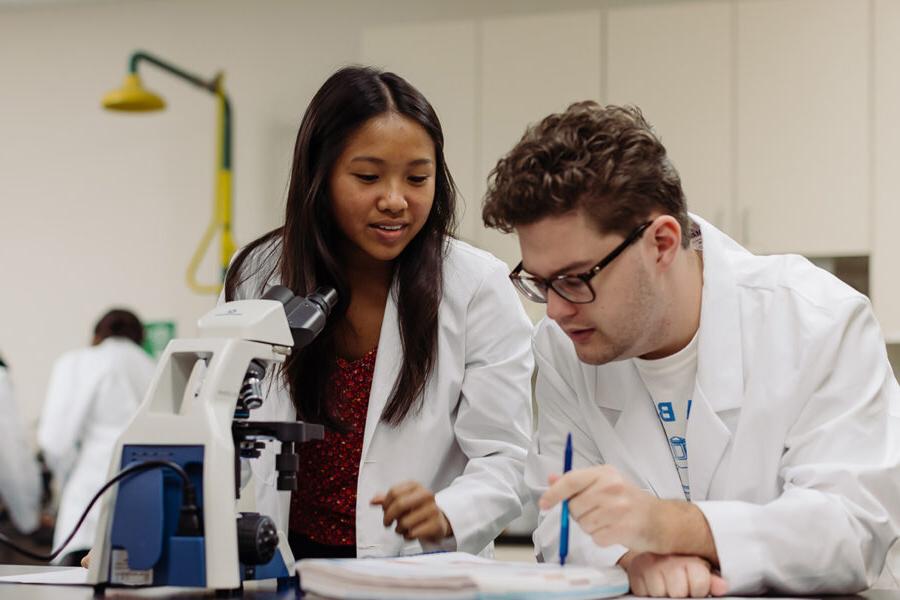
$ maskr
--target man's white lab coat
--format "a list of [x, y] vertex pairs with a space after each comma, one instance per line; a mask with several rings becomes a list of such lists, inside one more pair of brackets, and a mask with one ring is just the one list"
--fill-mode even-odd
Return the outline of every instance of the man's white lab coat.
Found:
[[[730, 594], [755, 594], [766, 589], [798, 594], [858, 592], [872, 584], [881, 571], [887, 551], [897, 537], [900, 512], [900, 477], [897, 418], [888, 415], [900, 405], [900, 390], [887, 359], [883, 337], [866, 298], [800, 256], [754, 256], [705, 221], [695, 218], [702, 230], [704, 268], [697, 377], [687, 432], [691, 497], [709, 522]], [[546, 489], [548, 473], [561, 471], [565, 434], [573, 432], [575, 468], [605, 463], [615, 466], [636, 484], [662, 498], [684, 499], [682, 488], [653, 403], [631, 359], [596, 367], [579, 362], [569, 339], [554, 322], [546, 320], [537, 327], [534, 342], [538, 372], [539, 430], [528, 458], [526, 480], [536, 496]], [[614, 564], [625, 550], [621, 547], [601, 548], [573, 524], [570, 556], [573, 563]], [[535, 536], [537, 550], [548, 562], [556, 559], [558, 545], [559, 508], [543, 516]]]

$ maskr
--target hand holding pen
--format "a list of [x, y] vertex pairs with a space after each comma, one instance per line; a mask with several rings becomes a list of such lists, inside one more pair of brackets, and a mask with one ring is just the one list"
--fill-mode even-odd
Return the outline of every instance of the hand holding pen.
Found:
[[605, 546], [619, 544], [636, 552], [652, 552], [660, 554], [668, 554], [676, 552], [671, 546], [673, 538], [661, 517], [668, 514], [666, 503], [641, 489], [626, 479], [615, 467], [608, 465], [599, 465], [572, 470], [562, 475], [551, 475], [549, 480], [551, 485], [538, 502], [541, 510], [548, 510], [560, 503], [568, 504], [568, 511], [584, 532], [591, 536], [596, 545]]
[[[713, 570], [718, 566], [718, 557], [708, 524], [695, 504], [678, 500], [662, 500], [631, 483], [612, 465], [600, 465], [572, 470], [572, 437], [569, 433], [566, 443], [563, 475], [549, 475], [550, 488], [540, 498], [539, 509], [546, 511], [561, 503], [560, 545], [560, 564], [564, 566], [568, 552], [569, 513], [598, 546], [623, 545], [629, 550], [618, 563], [628, 572], [633, 593], [639, 595], [681, 597], [689, 596], [725, 595], [729, 584]], [[680, 584], [670, 589], [656, 585], [661, 581]]]
[[598, 465], [574, 470], [562, 475], [551, 475], [549, 481], [551, 485], [538, 502], [540, 509], [546, 511], [563, 502], [568, 504], [568, 510], [583, 532], [588, 534], [596, 544], [602, 546], [621, 545], [636, 553], [649, 552], [665, 555], [682, 554], [702, 557], [714, 565], [718, 565], [718, 557], [709, 527], [702, 512], [695, 504], [679, 500], [663, 500], [645, 491], [630, 481], [612, 465]]

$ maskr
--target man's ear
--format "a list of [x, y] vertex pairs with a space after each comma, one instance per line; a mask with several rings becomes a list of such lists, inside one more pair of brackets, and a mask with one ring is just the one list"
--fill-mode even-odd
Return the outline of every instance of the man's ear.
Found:
[[682, 234], [682, 230], [680, 225], [676, 219], [670, 215], [660, 215], [654, 221], [648, 230], [647, 234], [653, 244], [656, 251], [656, 262], [659, 267], [664, 270], [668, 268], [674, 261], [681, 246]]

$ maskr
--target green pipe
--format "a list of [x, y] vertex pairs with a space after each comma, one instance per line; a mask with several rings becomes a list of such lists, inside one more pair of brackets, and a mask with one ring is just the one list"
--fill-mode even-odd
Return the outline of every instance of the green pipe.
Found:
[[230, 170], [232, 163], [232, 119], [230, 99], [220, 87], [218, 76], [208, 81], [175, 66], [149, 53], [139, 50], [132, 54], [129, 61], [129, 73], [137, 74], [138, 65], [140, 61], [145, 61], [155, 65], [160, 68], [214, 94], [221, 94], [224, 100], [222, 148], [221, 149], [221, 163], [220, 168]]

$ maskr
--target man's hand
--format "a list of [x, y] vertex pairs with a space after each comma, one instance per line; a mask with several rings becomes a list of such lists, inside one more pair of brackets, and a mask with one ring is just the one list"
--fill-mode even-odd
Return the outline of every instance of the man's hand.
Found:
[[375, 495], [370, 504], [383, 506], [383, 523], [386, 528], [396, 521], [395, 531], [408, 540], [419, 540], [436, 543], [452, 535], [452, 528], [447, 518], [435, 503], [434, 493], [417, 482], [409, 481], [394, 486], [385, 494]]
[[90, 563], [91, 559], [91, 554], [92, 550], [89, 550], [87, 554], [81, 559], [81, 566], [84, 568], [89, 568]]
[[612, 466], [601, 465], [572, 471], [563, 476], [551, 475], [549, 479], [550, 487], [540, 498], [540, 509], [547, 510], [568, 498], [570, 515], [576, 520], [583, 531], [592, 537], [596, 544], [604, 546], [620, 544], [636, 552], [654, 552], [669, 555], [670, 549], [662, 547], [660, 514], [663, 510], [662, 501], [629, 482]]
[[540, 499], [540, 509], [548, 510], [565, 499], [569, 499], [569, 512], [584, 532], [591, 536], [595, 543], [602, 546], [621, 544], [636, 553], [650, 552], [663, 555], [678, 554], [697, 556], [708, 560], [714, 565], [718, 565], [718, 558], [710, 529], [700, 509], [689, 502], [659, 499], [626, 480], [614, 466], [600, 465], [571, 471], [562, 476], [551, 475], [549, 479], [550, 487]]
[[618, 563], [627, 571], [632, 595], [640, 596], [684, 598], [690, 597], [699, 598], [709, 596], [724, 596], [727, 592], [727, 583], [719, 575], [715, 574], [707, 561], [697, 557], [672, 555], [666, 556], [649, 553], [634, 554], [629, 551]]

